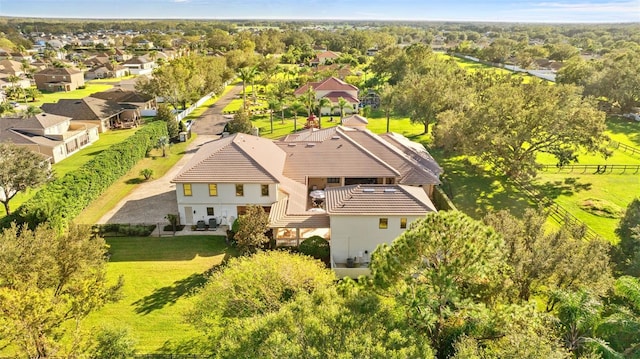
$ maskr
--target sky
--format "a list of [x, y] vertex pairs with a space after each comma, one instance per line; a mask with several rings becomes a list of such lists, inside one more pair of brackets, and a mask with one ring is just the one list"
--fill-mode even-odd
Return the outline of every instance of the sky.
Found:
[[515, 22], [550, 23], [601, 23], [640, 22], [640, 0], [543, 0], [537, 1], [519, 0], [320, 0], [0, 0], [0, 16], [63, 18], [143, 19], [300, 19], [337, 20], [404, 20], [449, 21]]

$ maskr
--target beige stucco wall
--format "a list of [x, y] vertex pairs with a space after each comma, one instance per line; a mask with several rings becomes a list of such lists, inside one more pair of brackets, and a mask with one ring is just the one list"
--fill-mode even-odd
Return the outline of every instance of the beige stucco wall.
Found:
[[[400, 228], [400, 218], [407, 218], [407, 228], [408, 228], [411, 222], [423, 216], [410, 216], [406, 215], [400, 216], [379, 215], [369, 216], [357, 216], [331, 215], [331, 255], [336, 263], [346, 263], [347, 257], [354, 257], [366, 251], [371, 255], [378, 245], [385, 243], [390, 243], [407, 229]], [[388, 225], [387, 229], [379, 229], [379, 218], [388, 218]], [[362, 260], [366, 261], [366, 257]]]
[[[276, 202], [277, 194], [277, 184], [269, 184], [269, 196], [261, 196], [261, 184], [244, 184], [244, 196], [240, 197], [235, 195], [235, 184], [221, 183], [217, 184], [218, 196], [209, 196], [209, 189], [208, 184], [198, 183], [192, 184], [192, 196], [184, 196], [183, 188], [183, 183], [176, 183], [176, 192], [178, 207], [181, 223], [188, 225], [193, 224], [199, 220], [203, 220], [207, 221], [211, 217], [215, 217], [220, 218], [225, 217], [229, 219], [238, 217], [237, 210], [237, 206], [245, 206], [252, 205], [269, 206]], [[185, 207], [191, 207], [195, 214], [193, 214], [193, 223], [188, 223], [185, 211]], [[214, 207], [214, 216], [208, 216], [206, 211], [207, 207]]]

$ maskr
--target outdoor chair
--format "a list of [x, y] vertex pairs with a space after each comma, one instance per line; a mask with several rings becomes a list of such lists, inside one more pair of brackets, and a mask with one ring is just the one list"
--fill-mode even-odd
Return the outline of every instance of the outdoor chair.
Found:
[[206, 225], [204, 221], [202, 220], [198, 220], [196, 226], [196, 230], [206, 230]]
[[210, 218], [209, 221], [209, 229], [212, 230], [216, 230], [218, 226], [217, 220], [214, 218]]

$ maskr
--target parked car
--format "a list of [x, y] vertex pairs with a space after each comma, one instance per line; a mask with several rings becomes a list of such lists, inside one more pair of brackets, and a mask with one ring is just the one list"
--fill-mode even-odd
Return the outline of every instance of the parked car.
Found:
[[628, 114], [624, 114], [623, 117], [637, 121], [639, 121], [640, 123], [640, 113], [626, 113]]

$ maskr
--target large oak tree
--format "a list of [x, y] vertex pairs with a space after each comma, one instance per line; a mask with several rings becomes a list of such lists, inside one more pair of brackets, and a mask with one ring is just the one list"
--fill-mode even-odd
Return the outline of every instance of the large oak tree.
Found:
[[3, 204], [7, 214], [11, 213], [9, 202], [20, 192], [24, 191], [29, 188], [34, 188], [46, 182], [51, 177], [50, 163], [44, 156], [25, 147], [19, 146], [12, 144], [0, 144], [0, 200]]

